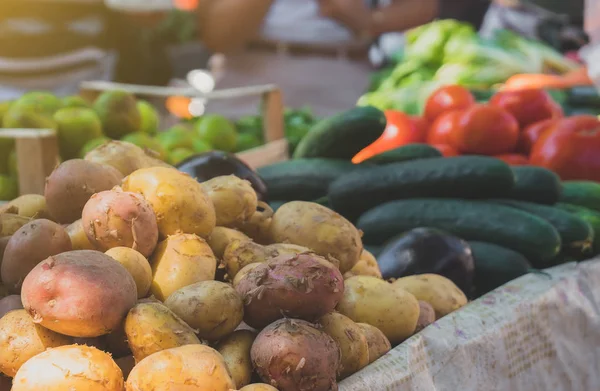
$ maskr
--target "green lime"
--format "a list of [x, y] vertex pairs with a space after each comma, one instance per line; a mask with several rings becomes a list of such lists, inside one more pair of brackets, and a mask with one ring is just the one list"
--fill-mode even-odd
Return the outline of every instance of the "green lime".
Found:
[[248, 133], [243, 133], [238, 135], [236, 151], [239, 152], [251, 149], [262, 145], [261, 140], [257, 138], [254, 134]]
[[3, 101], [5, 102], [0, 102], [0, 124], [2, 124], [2, 120], [3, 116], [7, 113], [13, 102], [14, 101]]
[[56, 112], [54, 116], [54, 121], [56, 122], [58, 131], [58, 138], [61, 156], [64, 159], [72, 159], [78, 157], [81, 150], [86, 143], [102, 136], [102, 125], [94, 110], [88, 108], [76, 107], [67, 107]]
[[137, 103], [137, 107], [140, 113], [141, 119], [140, 131], [146, 133], [153, 135], [157, 133], [159, 128], [160, 120], [158, 112], [153, 105], [146, 101], [138, 100]]
[[56, 129], [56, 124], [50, 116], [22, 109], [14, 105], [4, 114], [2, 124], [4, 128], [10, 128], [47, 129]]
[[188, 158], [195, 155], [196, 153], [190, 149], [186, 148], [176, 148], [169, 152], [169, 163], [173, 165], [176, 165]]
[[196, 127], [196, 132], [199, 137], [214, 147], [215, 149], [230, 152], [235, 151], [237, 143], [237, 133], [233, 123], [223, 116], [211, 114], [212, 115], [205, 115], [200, 123]]
[[192, 148], [195, 153], [201, 153], [213, 150], [214, 148], [209, 144], [203, 140], [196, 138], [195, 137], [192, 144]]
[[102, 124], [104, 133], [109, 137], [115, 139], [119, 139], [125, 135], [140, 130], [141, 122], [141, 117], [135, 97], [131, 94], [124, 91], [116, 90], [103, 92], [95, 101], [93, 107], [100, 119]]
[[71, 95], [73, 96], [68, 96], [63, 98], [61, 102], [62, 102], [62, 104], [63, 108], [74, 107], [91, 108], [91, 106], [83, 97], [76, 95]]
[[84, 158], [86, 154], [94, 149], [99, 146], [111, 141], [111, 139], [105, 136], [101, 136], [101, 137], [96, 138], [89, 141], [83, 146], [79, 154], [79, 158]]
[[193, 147], [194, 133], [190, 129], [183, 125], [176, 125], [164, 132], [160, 132], [155, 138], [160, 142], [164, 149], [168, 150], [172, 150], [178, 148], [183, 148], [192, 149]]
[[14, 102], [11, 108], [17, 108], [23, 111], [30, 112], [42, 115], [52, 116], [56, 111], [62, 108], [62, 103], [59, 98], [48, 92], [33, 91], [24, 94]]
[[9, 201], [17, 197], [18, 197], [18, 183], [16, 178], [5, 175], [0, 175], [0, 200], [5, 201]]
[[164, 160], [166, 159], [167, 155], [166, 151], [163, 147], [161, 143], [155, 138], [148, 134], [140, 131], [140, 132], [131, 133], [123, 137], [121, 141], [129, 142], [140, 147], [144, 149], [149, 149], [158, 153], [159, 157]]

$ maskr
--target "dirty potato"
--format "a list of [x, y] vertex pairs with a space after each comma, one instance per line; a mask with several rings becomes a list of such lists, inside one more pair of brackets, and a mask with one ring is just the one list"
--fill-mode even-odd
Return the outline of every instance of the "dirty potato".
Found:
[[193, 234], [179, 233], [168, 237], [163, 241], [159, 243], [151, 259], [153, 278], [151, 286], [151, 292], [158, 300], [163, 301], [177, 290], [200, 281], [213, 280], [215, 276], [217, 261], [209, 246], [205, 240]]
[[450, 280], [443, 276], [435, 274], [422, 274], [403, 277], [395, 281], [392, 285], [395, 287], [400, 288], [410, 293], [419, 300], [429, 303], [433, 308], [435, 312], [436, 320], [458, 309], [467, 304], [467, 298], [463, 292]]
[[114, 247], [104, 253], [114, 259], [127, 269], [127, 270], [132, 276], [136, 285], [138, 298], [146, 297], [150, 289], [152, 281], [152, 271], [148, 260], [140, 253], [132, 248], [124, 247]]
[[250, 238], [241, 232], [237, 230], [230, 228], [217, 226], [213, 230], [211, 234], [207, 239], [207, 242], [211, 248], [214, 254], [218, 259], [222, 259], [225, 252], [226, 247], [235, 240], [242, 241], [250, 241]]
[[321, 326], [321, 330], [328, 334], [340, 347], [341, 355], [341, 364], [338, 376], [339, 380], [344, 379], [368, 365], [369, 361], [369, 349], [367, 340], [360, 327], [348, 317], [336, 312], [332, 312], [321, 317], [316, 323]]
[[12, 292], [19, 293], [24, 279], [35, 266], [48, 257], [71, 250], [72, 247], [70, 239], [64, 228], [58, 224], [46, 219], [36, 219], [26, 224], [13, 234], [7, 245], [3, 256], [0, 274], [4, 285]]
[[45, 197], [43, 195], [35, 194], [26, 194], [16, 198], [0, 207], [0, 214], [10, 211], [21, 216], [37, 219], [52, 219], [47, 209]]
[[166, 306], [196, 331], [198, 337], [211, 341], [215, 341], [232, 333], [241, 322], [243, 318], [243, 304], [242, 299], [235, 289], [228, 284], [217, 281], [201, 281], [184, 287], [172, 293], [165, 302]]
[[197, 235], [204, 238], [208, 237], [216, 225], [215, 209], [210, 199], [198, 182], [188, 175], [173, 168], [159, 167], [138, 169], [125, 178], [123, 182], [123, 190], [129, 192], [140, 193], [148, 202], [156, 214], [159, 232], [162, 238], [180, 232]]
[[373, 325], [383, 332], [392, 345], [398, 344], [412, 335], [416, 327], [419, 314], [419, 305], [417, 299], [411, 294], [387, 282], [377, 278], [368, 276], [356, 276], [345, 280], [345, 288], [343, 296], [338, 305], [336, 310], [358, 323], [365, 323]]
[[31, 314], [35, 322], [55, 332], [75, 337], [94, 337], [107, 334], [119, 326], [127, 313], [137, 300], [137, 290], [133, 278], [123, 266], [110, 257], [100, 252], [87, 250], [81, 250], [62, 253], [48, 258], [34, 267], [24, 280], [21, 293], [24, 308]]
[[245, 222], [253, 215], [257, 208], [258, 199], [256, 194], [249, 181], [241, 179], [232, 174], [227, 176], [218, 176], [202, 183], [202, 187], [211, 200], [214, 206], [216, 214], [216, 224], [219, 226], [230, 226]]
[[92, 195], [98, 192], [111, 189], [120, 184], [123, 177], [120, 172], [110, 166], [78, 159], [73, 159], [61, 163], [51, 174], [46, 181], [44, 196], [46, 200], [47, 208], [54, 221], [64, 224], [69, 224], [80, 218], [85, 205]]
[[436, 320], [435, 312], [432, 306], [428, 303], [420, 300], [419, 302], [420, 312], [419, 317], [415, 331], [416, 334], [432, 323]]
[[139, 169], [153, 167], [173, 167], [157, 158], [150, 153], [135, 145], [127, 142], [112, 140], [92, 150], [85, 155], [85, 160], [92, 162], [106, 164], [111, 166], [116, 169], [124, 176], [126, 176]]
[[115, 247], [129, 247], [139, 252], [145, 257], [151, 255], [158, 241], [158, 229], [156, 217], [148, 202], [139, 194], [130, 192], [124, 192], [118, 189], [114, 189], [94, 194], [85, 205], [82, 214], [82, 223], [86, 234], [90, 242], [101, 251], [106, 251]]
[[385, 335], [379, 329], [374, 326], [364, 323], [357, 323], [361, 330], [363, 334], [366, 338], [369, 352], [369, 364], [375, 361], [384, 355], [391, 350], [391, 345], [389, 341]]
[[215, 348], [223, 357], [237, 388], [243, 387], [249, 384], [251, 380], [253, 372], [252, 362], [250, 353], [252, 345], [256, 337], [257, 333], [247, 330], [238, 330], [229, 335], [218, 343]]
[[5, 237], [13, 235], [14, 233], [24, 225], [31, 221], [31, 219], [27, 217], [20, 216], [16, 214], [12, 213], [0, 213], [0, 237]]
[[337, 389], [336, 377], [340, 366], [340, 349], [334, 340], [324, 332], [305, 321], [293, 319], [281, 319], [268, 326], [259, 333], [252, 346], [251, 355], [254, 367], [263, 381], [274, 386], [279, 390], [297, 390], [328, 391]]
[[300, 201], [292, 201], [283, 205], [275, 212], [271, 226], [271, 235], [274, 242], [279, 243], [287, 242], [309, 248], [318, 254], [325, 257], [332, 257], [339, 261], [339, 268], [342, 273], [349, 271], [358, 261], [362, 252], [363, 248], [360, 232], [347, 220], [330, 209], [315, 203]]
[[135, 359], [138, 363], [145, 358], [159, 351], [176, 347], [192, 344], [201, 344], [193, 329], [161, 303], [147, 300], [148, 301], [141, 301], [130, 310], [125, 320], [124, 328], [128, 343]]
[[383, 278], [376, 259], [369, 251], [363, 249], [359, 261], [349, 271], [344, 274], [345, 279], [358, 275], [373, 276], [371, 277]]
[[89, 240], [85, 232], [83, 226], [82, 221], [83, 220], [79, 219], [67, 226], [65, 229], [70, 238], [73, 250], [96, 250], [96, 249]]
[[313, 321], [333, 310], [344, 293], [344, 282], [340, 271], [323, 258], [312, 253], [296, 255], [282, 255], [261, 264], [248, 272], [238, 283], [235, 288], [244, 300], [244, 321], [249, 325], [256, 328], [261, 328], [283, 317], [299, 318], [304, 320]]
[[74, 390], [97, 391], [122, 391], [124, 384], [123, 376], [121, 370], [108, 354], [95, 348], [83, 345], [67, 345], [49, 349], [35, 356], [22, 365], [14, 378], [12, 391], [59, 391]]
[[0, 319], [0, 371], [10, 377], [14, 377], [19, 369], [26, 361], [49, 348], [65, 345], [72, 343], [70, 338], [47, 329], [35, 323], [29, 314], [23, 309], [18, 309], [9, 312]]

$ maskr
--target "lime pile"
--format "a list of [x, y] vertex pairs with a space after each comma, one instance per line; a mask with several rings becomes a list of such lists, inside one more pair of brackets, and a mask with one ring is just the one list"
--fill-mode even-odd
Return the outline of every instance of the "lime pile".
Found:
[[[181, 123], [165, 130], [160, 131], [160, 115], [152, 104], [123, 91], [114, 90], [101, 93], [92, 103], [79, 96], [56, 97], [52, 93], [37, 91], [29, 92], [14, 101], [0, 102], [0, 135], [3, 128], [54, 129], [57, 131], [61, 160], [83, 158], [88, 152], [112, 139], [122, 140], [154, 152], [157, 157], [171, 164], [175, 165], [188, 158], [197, 154], [213, 150], [220, 150], [228, 152], [238, 152], [262, 145], [262, 127], [255, 123], [246, 125], [242, 119], [237, 125], [222, 116], [210, 114]], [[16, 156], [14, 140], [0, 137], [0, 200], [9, 200], [18, 196], [18, 188], [16, 170]]]

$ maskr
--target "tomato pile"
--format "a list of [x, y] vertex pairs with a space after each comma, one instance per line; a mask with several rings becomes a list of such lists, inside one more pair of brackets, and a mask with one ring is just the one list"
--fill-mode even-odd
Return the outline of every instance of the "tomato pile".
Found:
[[471, 92], [462, 86], [450, 85], [437, 90], [427, 99], [423, 116], [411, 116], [399, 111], [389, 110], [385, 112], [388, 123], [382, 136], [354, 157], [353, 162], [359, 163], [377, 154], [411, 143], [426, 143], [436, 147], [444, 156], [471, 155], [485, 155], [497, 157], [512, 165], [537, 165], [553, 170], [564, 180], [585, 179], [600, 181], [600, 119], [592, 115], [579, 115], [565, 117], [561, 106], [543, 89], [534, 89], [499, 91], [486, 103], [477, 103]]

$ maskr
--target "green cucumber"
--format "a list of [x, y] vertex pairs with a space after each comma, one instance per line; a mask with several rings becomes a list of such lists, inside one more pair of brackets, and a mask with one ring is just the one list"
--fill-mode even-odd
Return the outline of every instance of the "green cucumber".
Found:
[[571, 213], [581, 218], [590, 224], [594, 232], [593, 249], [592, 255], [600, 254], [600, 212], [587, 208], [581, 206], [564, 203], [558, 203], [554, 206]]
[[475, 297], [479, 297], [521, 276], [526, 274], [531, 270], [531, 266], [528, 260], [521, 254], [510, 249], [487, 242], [469, 241], [468, 243], [471, 249], [475, 267], [474, 284]]
[[355, 170], [364, 169], [369, 166], [356, 165], [349, 161], [337, 159], [333, 159], [314, 158], [312, 159], [302, 159], [290, 160], [262, 167], [256, 170], [267, 186], [269, 199], [278, 200], [288, 200], [311, 201], [326, 195], [330, 183], [341, 176], [347, 173]]
[[379, 138], [385, 129], [386, 125], [386, 119], [384, 113], [380, 110], [370, 106], [356, 107], [344, 112], [322, 120], [315, 124], [298, 145], [293, 154], [293, 158], [333, 158], [351, 160], [356, 154]]
[[562, 193], [560, 198], [560, 202], [572, 204], [581, 206], [598, 211], [600, 211], [600, 183], [592, 181], [578, 180], [574, 180], [570, 181], [564, 181]]
[[513, 199], [551, 205], [558, 202], [562, 189], [560, 178], [556, 173], [545, 168], [533, 166], [513, 166], [512, 169], [515, 175], [515, 185], [509, 197]]
[[442, 157], [442, 154], [435, 148], [427, 144], [415, 143], [402, 146], [379, 154], [365, 160], [365, 163], [371, 163], [380, 165], [421, 159], [429, 158]]
[[591, 250], [594, 237], [594, 232], [590, 224], [583, 219], [573, 214], [555, 207], [523, 201], [509, 200], [492, 200], [492, 202], [516, 208], [525, 212], [530, 213], [547, 221], [556, 229], [560, 236], [563, 249], [567, 254], [573, 254], [578, 256], [587, 254], [591, 255]]
[[329, 189], [329, 200], [332, 208], [350, 220], [353, 221], [366, 211], [385, 202], [401, 199], [424, 197], [453, 198], [469, 198], [467, 199], [506, 197], [514, 187], [514, 175], [509, 165], [498, 159], [481, 156], [460, 156], [445, 158], [433, 158], [383, 165], [347, 174], [333, 182]]
[[488, 242], [509, 248], [522, 254], [531, 260], [541, 260], [541, 264], [555, 257], [561, 248], [560, 236], [554, 227], [543, 219], [512, 207], [487, 202], [450, 199], [423, 198], [388, 202], [369, 211], [360, 217], [356, 226], [364, 232], [363, 242], [375, 245], [383, 243], [397, 235], [415, 228], [422, 227], [438, 228], [467, 240], [482, 241]]

